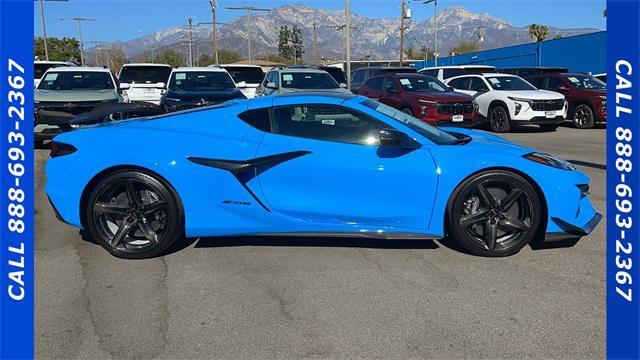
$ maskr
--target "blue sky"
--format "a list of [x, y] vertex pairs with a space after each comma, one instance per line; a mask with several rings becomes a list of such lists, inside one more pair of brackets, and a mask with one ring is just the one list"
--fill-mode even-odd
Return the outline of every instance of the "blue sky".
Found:
[[[60, 21], [61, 17], [78, 17], [97, 18], [98, 22], [86, 22], [83, 27], [84, 41], [102, 41], [129, 40], [165, 28], [185, 24], [189, 15], [198, 21], [210, 21], [209, 0], [71, 0], [67, 2], [49, 1], [45, 2], [45, 10], [48, 36], [77, 36], [76, 23]], [[602, 16], [602, 11], [606, 6], [606, 0], [439, 0], [439, 9], [460, 4], [473, 12], [485, 12], [504, 19], [517, 26], [522, 26], [532, 23], [540, 23], [560, 27], [588, 27], [602, 29], [606, 27], [605, 20]], [[374, 18], [398, 17], [400, 0], [351, 0], [351, 11], [361, 15]], [[250, 5], [271, 8], [294, 2], [274, 0], [218, 0], [218, 21], [226, 22], [242, 13], [223, 9], [226, 6], [235, 6]], [[309, 6], [337, 10], [343, 9], [344, 0], [300, 0], [295, 2]], [[421, 5], [421, 1], [413, 0], [409, 2], [416, 20], [421, 20], [433, 15], [433, 5]], [[39, 3], [34, 1], [34, 12], [35, 34], [42, 34]]]

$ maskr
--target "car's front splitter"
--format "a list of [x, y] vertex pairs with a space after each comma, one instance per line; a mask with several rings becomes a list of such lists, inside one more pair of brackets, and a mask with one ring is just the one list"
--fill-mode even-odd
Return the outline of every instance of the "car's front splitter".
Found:
[[558, 241], [573, 238], [579, 238], [590, 234], [597, 226], [602, 219], [602, 215], [596, 212], [585, 224], [579, 225], [566, 221], [557, 217], [552, 217], [551, 220], [564, 231], [546, 233], [544, 241], [547, 242]]

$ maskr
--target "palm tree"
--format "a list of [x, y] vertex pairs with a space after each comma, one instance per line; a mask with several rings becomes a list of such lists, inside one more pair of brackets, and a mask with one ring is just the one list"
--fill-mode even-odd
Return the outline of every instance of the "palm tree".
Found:
[[531, 38], [532, 39], [538, 42], [545, 40], [549, 33], [549, 27], [544, 25], [536, 24], [531, 24], [529, 27], [529, 31]]

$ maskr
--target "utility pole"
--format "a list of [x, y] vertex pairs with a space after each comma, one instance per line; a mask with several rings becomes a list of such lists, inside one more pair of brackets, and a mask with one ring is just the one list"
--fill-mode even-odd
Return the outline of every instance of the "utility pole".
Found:
[[346, 57], [346, 69], [347, 85], [347, 89], [351, 90], [351, 63], [350, 65], [351, 57], [350, 34], [351, 27], [350, 24], [350, 0], [345, 0], [345, 35]]
[[217, 45], [217, 28], [216, 19], [215, 0], [210, 0], [211, 9], [212, 15], [212, 49], [214, 61], [216, 65], [219, 64]]
[[95, 65], [97, 68], [99, 62], [98, 59], [98, 54], [99, 50], [98, 46], [101, 44], [106, 44], [106, 42], [100, 41], [87, 41], [86, 43], [95, 45]]
[[44, 9], [44, 1], [51, 1], [66, 2], [69, 0], [33, 0], [39, 2], [41, 15], [41, 21], [43, 32], [43, 42], [45, 54], [45, 60], [49, 60], [47, 41], [46, 25]]
[[405, 27], [404, 22], [406, 14], [406, 5], [405, 0], [401, 0], [401, 9], [400, 30], [400, 48], [399, 65], [403, 67], [404, 47], [404, 37]]
[[192, 36], [193, 28], [192, 21], [193, 21], [192, 17], [189, 17], [188, 20], [189, 28], [188, 32], [189, 46], [189, 66], [193, 66], [193, 40]]
[[[213, 58], [216, 65], [219, 64], [219, 52], [217, 48], [217, 40], [215, 40], [214, 45], [213, 51], [214, 55]], [[214, 24], [214, 22], [199, 22], [195, 25], [197, 26], [206, 25], [210, 25]], [[215, 25], [217, 28], [217, 25], [225, 25], [228, 23], [220, 22], [215, 22]], [[217, 36], [217, 31], [212, 33], [212, 37], [216, 38]]]
[[318, 65], [317, 46], [317, 26], [318, 24], [314, 22], [312, 25], [313, 27], [313, 61], [314, 65]]
[[79, 38], [80, 53], [81, 61], [81, 65], [83, 66], [85, 65], [84, 58], [84, 46], [82, 36], [81, 22], [86, 21], [97, 21], [97, 19], [93, 18], [82, 18], [76, 17], [74, 18], [62, 18], [59, 20], [66, 21], [76, 21], [78, 30]]
[[247, 33], [248, 49], [248, 59], [250, 63], [252, 59], [251, 48], [251, 28], [253, 25], [251, 22], [251, 11], [257, 11], [270, 12], [270, 9], [253, 7], [254, 6], [242, 6], [240, 7], [226, 7], [226, 9], [233, 10], [242, 10], [247, 11], [246, 28]]

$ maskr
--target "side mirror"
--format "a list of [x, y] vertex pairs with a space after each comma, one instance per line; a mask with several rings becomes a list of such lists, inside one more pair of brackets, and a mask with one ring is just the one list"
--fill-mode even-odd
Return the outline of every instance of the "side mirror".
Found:
[[119, 88], [121, 90], [127, 90], [131, 88], [129, 87], [131, 87], [129, 83], [120, 83]]
[[272, 89], [277, 89], [277, 87], [275, 83], [273, 82], [268, 82], [266, 85], [267, 88]]
[[237, 83], [237, 87], [242, 89], [247, 87], [247, 85], [245, 81], [240, 81], [242, 82]]
[[340, 88], [345, 88], [345, 89], [347, 88], [347, 84], [345, 83], [341, 83], [343, 82], [339, 83]]
[[165, 88], [166, 86], [167, 85], [163, 82], [157, 82], [156, 85], [157, 88]]
[[416, 149], [421, 147], [421, 145], [406, 134], [400, 131], [393, 129], [385, 129], [380, 131], [379, 136], [380, 146], [389, 147], [400, 147], [404, 149]]

